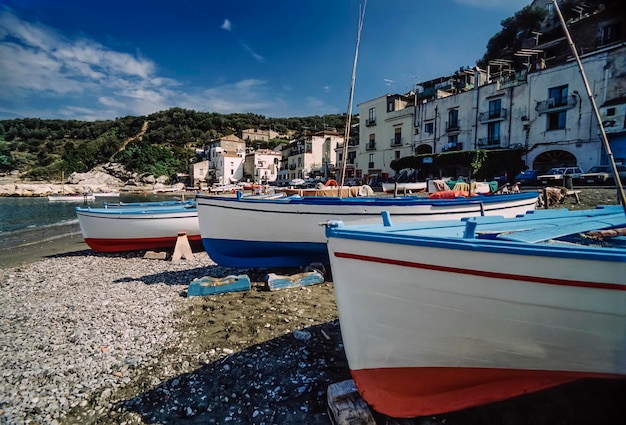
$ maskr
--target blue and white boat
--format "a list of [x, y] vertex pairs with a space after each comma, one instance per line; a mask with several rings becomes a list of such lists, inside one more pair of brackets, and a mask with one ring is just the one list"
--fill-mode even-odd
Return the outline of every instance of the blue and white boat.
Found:
[[435, 220], [487, 215], [499, 215], [511, 217], [534, 209], [538, 196], [536, 192], [504, 195], [481, 195], [448, 199], [431, 199], [416, 196], [396, 197], [348, 197], [344, 198], [315, 196], [310, 197], [290, 196], [277, 199], [267, 199], [242, 196], [234, 197], [218, 197], [198, 194], [196, 198], [200, 231], [204, 247], [210, 257], [219, 265], [233, 267], [283, 267], [304, 266], [317, 262], [328, 263], [326, 240], [318, 224], [333, 219], [341, 219], [348, 223], [363, 224], [377, 222], [382, 211], [389, 211], [397, 222]]
[[439, 414], [494, 402], [583, 378], [626, 378], [626, 217], [622, 206], [609, 206], [591, 210], [537, 210], [516, 218], [486, 217], [424, 222], [399, 222], [385, 213], [381, 224], [357, 225], [333, 221], [326, 224], [326, 234], [343, 342], [353, 378], [360, 393], [372, 408], [393, 417], [409, 417]]

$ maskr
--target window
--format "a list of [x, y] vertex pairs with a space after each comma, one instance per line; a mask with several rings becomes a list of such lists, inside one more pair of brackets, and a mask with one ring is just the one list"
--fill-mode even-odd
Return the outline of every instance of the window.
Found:
[[394, 151], [396, 161], [398, 159], [400, 159], [401, 152], [399, 151]]
[[369, 165], [368, 163], [369, 168], [374, 168], [374, 155], [375, 154], [371, 153], [369, 155]]
[[620, 25], [617, 23], [612, 23], [602, 28], [602, 44], [606, 44], [611, 43], [617, 41], [621, 38], [620, 33], [621, 33], [620, 29]]
[[548, 126], [547, 130], [555, 130], [564, 129], [566, 126], [566, 111], [559, 111], [561, 112], [556, 112], [548, 114]]
[[369, 142], [367, 148], [369, 150], [373, 150], [376, 148], [375, 135], [376, 134], [370, 134], [369, 137]]
[[394, 101], [392, 100], [390, 100], [387, 104], [387, 112], [393, 112], [395, 109]]
[[608, 108], [607, 110], [607, 114], [605, 115], [610, 116], [614, 116], [616, 112], [616, 108], [612, 107], [613, 108]]
[[459, 128], [458, 117], [458, 109], [454, 109], [449, 111], [448, 122], [448, 129], [457, 129]]
[[489, 119], [495, 118], [499, 118], [501, 115], [501, 99], [497, 99], [489, 102]]
[[401, 145], [402, 143], [402, 129], [400, 126], [399, 128], [395, 128], [394, 133], [393, 145]]
[[435, 124], [431, 122], [429, 123], [425, 123], [424, 130], [425, 133], [431, 135], [433, 134], [434, 125]]
[[500, 122], [491, 122], [493, 123], [488, 123], [488, 136], [487, 145], [499, 145], [500, 143]]
[[376, 125], [376, 115], [375, 108], [373, 107], [369, 109], [368, 118], [366, 121], [366, 126]]
[[568, 85], [563, 86], [555, 87], [549, 89], [549, 95], [548, 93], [549, 100], [548, 106], [551, 107], [567, 106], [568, 89]]

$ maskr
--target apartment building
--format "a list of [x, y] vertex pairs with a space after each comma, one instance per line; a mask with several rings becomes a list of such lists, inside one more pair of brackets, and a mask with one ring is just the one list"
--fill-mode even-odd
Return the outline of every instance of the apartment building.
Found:
[[264, 149], [260, 149], [246, 155], [244, 165], [244, 178], [256, 183], [263, 183], [263, 184], [277, 181], [280, 164], [281, 156], [280, 152]]
[[[532, 49], [523, 49], [518, 53], [525, 56], [528, 65], [521, 71], [513, 71], [510, 61], [493, 61], [486, 70], [477, 68], [461, 69], [452, 75], [418, 83], [414, 91], [404, 94], [389, 94], [359, 104], [360, 123], [359, 142], [350, 148], [347, 161], [346, 176], [392, 176], [396, 173], [390, 167], [391, 161], [405, 156], [463, 150], [486, 149], [518, 149], [528, 168], [544, 171], [552, 167], [577, 165], [585, 170], [608, 161], [597, 120], [582, 77], [565, 37], [554, 23], [554, 11], [550, 11], [544, 33], [535, 33]], [[626, 31], [624, 16], [610, 11], [583, 14], [569, 22], [593, 96], [600, 112], [613, 154], [618, 163], [626, 163]], [[536, 4], [550, 8], [551, 2], [536, 0]], [[462, 170], [440, 170], [444, 173], [466, 173]]]
[[205, 146], [204, 155], [208, 163], [207, 180], [211, 183], [219, 183], [221, 184], [235, 182], [242, 180], [244, 173], [245, 141], [234, 135], [230, 135], [211, 141]]
[[285, 145], [281, 152], [281, 164], [278, 179], [278, 184], [287, 184], [290, 180], [312, 178], [318, 177], [325, 178], [334, 178], [335, 174], [336, 158], [336, 147], [342, 143], [344, 139], [343, 135], [335, 131], [325, 130], [304, 135]]

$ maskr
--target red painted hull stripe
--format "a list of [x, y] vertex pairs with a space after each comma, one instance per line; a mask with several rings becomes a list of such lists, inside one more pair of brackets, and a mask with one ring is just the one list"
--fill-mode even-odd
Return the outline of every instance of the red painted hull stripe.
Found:
[[580, 372], [483, 368], [441, 367], [417, 367], [413, 368], [387, 368], [350, 370], [359, 392], [366, 402], [376, 411], [397, 418], [406, 418], [420, 416], [441, 414], [505, 400], [514, 397], [546, 389], [584, 378], [625, 379], [622, 375]]
[[622, 291], [626, 290], [626, 285], [622, 284], [612, 284], [584, 281], [559, 279], [536, 276], [523, 275], [468, 269], [406, 261], [362, 255], [340, 252], [336, 252], [334, 257], [351, 259], [359, 261], [396, 265], [407, 267], [468, 275], [480, 276], [490, 278], [523, 281], [554, 285], [600, 289], [617, 290]]
[[[177, 239], [177, 235], [172, 237], [144, 238], [109, 239], [101, 238], [86, 238], [84, 239], [87, 245], [95, 251], [102, 252], [117, 252], [128, 251], [174, 247]], [[188, 235], [188, 239], [191, 244], [197, 245], [201, 244], [201, 235]]]

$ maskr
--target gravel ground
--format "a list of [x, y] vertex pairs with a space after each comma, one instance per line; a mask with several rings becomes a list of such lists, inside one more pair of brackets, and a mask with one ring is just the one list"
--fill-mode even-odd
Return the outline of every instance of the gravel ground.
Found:
[[[329, 384], [350, 378], [341, 340], [332, 283], [268, 292], [263, 285], [267, 270], [225, 269], [214, 264], [203, 251], [196, 253], [193, 260], [168, 261], [143, 259], [141, 253], [99, 254], [87, 249], [63, 253], [30, 263], [0, 268], [0, 287], [4, 296], [0, 299], [0, 424], [204, 424], [239, 423], [262, 424], [329, 424], [325, 394]], [[376, 414], [377, 424], [626, 424], [626, 381], [589, 380], [483, 407], [433, 417], [399, 421]], [[185, 297], [190, 280], [205, 276], [219, 277], [248, 273], [254, 285], [251, 291], [204, 297]], [[583, 189], [579, 205], [569, 196], [561, 206], [573, 209], [616, 203], [614, 190]], [[297, 270], [283, 270], [287, 275]], [[74, 240], [67, 247], [77, 246]]]

